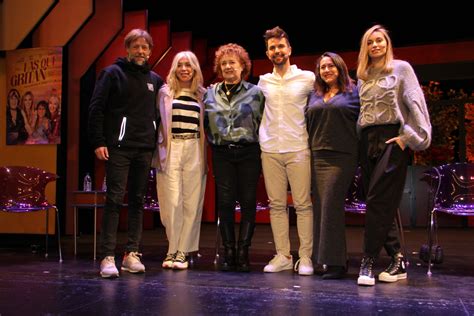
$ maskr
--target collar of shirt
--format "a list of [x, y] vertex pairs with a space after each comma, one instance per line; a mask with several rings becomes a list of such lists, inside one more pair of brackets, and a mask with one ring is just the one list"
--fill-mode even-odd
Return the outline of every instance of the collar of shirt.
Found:
[[275, 68], [273, 68], [273, 70], [272, 75], [276, 77], [283, 78], [291, 76], [297, 73], [299, 69], [298, 69], [296, 65], [290, 65], [290, 66], [285, 74], [282, 76], [277, 72]]
[[280, 153], [285, 152], [295, 152], [308, 148], [308, 137], [305, 122], [304, 111], [309, 93], [313, 90], [315, 76], [313, 72], [301, 70], [294, 65], [292, 65], [287, 73], [282, 77], [274, 72], [261, 76], [258, 84], [262, 89], [266, 100], [264, 114], [260, 128], [259, 137], [262, 150], [266, 152]]

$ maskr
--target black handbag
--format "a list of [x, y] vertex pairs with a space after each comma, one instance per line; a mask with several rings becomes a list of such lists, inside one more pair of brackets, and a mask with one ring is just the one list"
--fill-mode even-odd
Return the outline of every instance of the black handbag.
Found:
[[[431, 252], [431, 263], [437, 264], [441, 264], [442, 263], [444, 258], [444, 254], [443, 250], [441, 246], [434, 244], [436, 245], [432, 245]], [[423, 244], [420, 249], [419, 256], [420, 259], [426, 263], [430, 262], [429, 261], [429, 247], [427, 244]]]

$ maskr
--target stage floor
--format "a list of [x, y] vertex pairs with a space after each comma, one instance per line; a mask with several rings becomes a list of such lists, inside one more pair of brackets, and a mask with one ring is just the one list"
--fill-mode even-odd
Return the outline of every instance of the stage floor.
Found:
[[[240, 314], [253, 315], [269, 314], [282, 315], [349, 314], [385, 314], [474, 315], [474, 229], [440, 229], [440, 241], [445, 253], [444, 263], [433, 268], [433, 275], [428, 278], [426, 264], [419, 259], [417, 253], [421, 244], [426, 242], [426, 229], [420, 229], [405, 231], [410, 259], [407, 279], [392, 284], [378, 283], [372, 287], [361, 287], [356, 284], [361, 256], [363, 228], [359, 227], [348, 227], [347, 232], [349, 259], [349, 272], [346, 278], [339, 280], [322, 280], [320, 276], [300, 276], [292, 271], [276, 273], [262, 273], [263, 266], [272, 258], [274, 247], [269, 225], [258, 225], [251, 249], [252, 273], [218, 272], [213, 264], [215, 251], [215, 225], [203, 224], [199, 255], [190, 269], [185, 271], [162, 270], [161, 262], [167, 250], [163, 228], [144, 232], [142, 252], [147, 271], [144, 275], [134, 275], [124, 272], [116, 280], [102, 279], [98, 273], [100, 261], [92, 261], [92, 236], [84, 235], [79, 238], [78, 255], [73, 257], [73, 236], [63, 238], [63, 264], [58, 263], [57, 254], [53, 248], [47, 260], [41, 252], [35, 254], [30, 251], [30, 246], [23, 243], [13, 245], [3, 242], [0, 251], [0, 315], [137, 315], [236, 315]], [[389, 259], [383, 252], [376, 266], [377, 274], [389, 264]], [[292, 249], [297, 250], [296, 227], [291, 227]], [[120, 232], [118, 251], [126, 241], [126, 233]], [[54, 239], [49, 242], [54, 246]], [[116, 261], [122, 260], [117, 256]]]

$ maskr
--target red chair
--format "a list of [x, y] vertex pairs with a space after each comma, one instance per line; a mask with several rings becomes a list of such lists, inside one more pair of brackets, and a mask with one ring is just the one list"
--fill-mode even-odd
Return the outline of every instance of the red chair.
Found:
[[48, 183], [57, 180], [57, 175], [34, 167], [16, 166], [8, 166], [4, 167], [0, 167], [0, 182], [2, 185], [0, 192], [0, 211], [23, 213], [44, 210], [46, 211], [46, 236], [45, 257], [48, 257], [48, 225], [49, 211], [52, 207], [56, 211], [59, 261], [62, 262], [62, 256], [60, 238], [60, 227], [59, 212], [56, 206], [47, 201], [45, 194], [45, 189]]
[[[427, 254], [428, 269], [427, 274], [431, 276], [431, 265], [434, 263], [441, 263], [442, 259], [442, 254], [438, 255], [440, 258], [433, 260], [432, 256], [433, 248], [438, 248], [434, 251], [440, 250], [438, 243], [437, 228], [437, 213], [440, 212], [460, 216], [474, 216], [474, 164], [470, 163], [454, 163], [430, 168], [425, 174], [424, 180], [429, 179], [433, 201], [433, 207], [430, 213]], [[420, 256], [422, 255], [420, 250]]]

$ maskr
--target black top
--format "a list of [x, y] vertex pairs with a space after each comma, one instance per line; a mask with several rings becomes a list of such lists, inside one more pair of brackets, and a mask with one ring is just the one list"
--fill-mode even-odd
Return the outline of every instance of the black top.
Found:
[[312, 150], [329, 150], [350, 153], [357, 153], [358, 147], [358, 141], [356, 129], [356, 125], [360, 109], [359, 96], [356, 88], [351, 92], [343, 93], [339, 93], [325, 103], [323, 97], [318, 95], [314, 91], [310, 96], [306, 112], [307, 127], [309, 138], [309, 145]]
[[137, 148], [154, 148], [156, 143], [156, 131], [158, 114], [156, 108], [156, 96], [164, 81], [146, 65], [141, 66], [133, 63], [124, 58], [119, 58], [114, 64], [103, 69], [97, 80], [92, 98], [90, 103], [88, 129], [89, 139], [94, 148], [105, 146], [111, 146]]
[[21, 109], [17, 107], [15, 110], [16, 112], [16, 119], [14, 123], [10, 108], [7, 106], [6, 114], [7, 128], [7, 142], [6, 140], [7, 145], [23, 144], [26, 140], [28, 136], [25, 125], [25, 121]]

